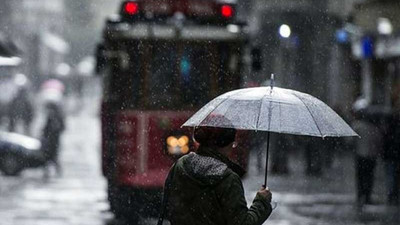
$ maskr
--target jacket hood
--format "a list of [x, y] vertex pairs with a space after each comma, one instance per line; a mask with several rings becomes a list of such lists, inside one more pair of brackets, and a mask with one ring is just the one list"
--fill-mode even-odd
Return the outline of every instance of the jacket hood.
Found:
[[227, 174], [228, 166], [224, 163], [219, 160], [212, 157], [200, 155], [195, 153], [190, 153], [182, 159], [182, 169], [184, 173], [189, 177], [202, 185], [206, 185], [206, 186], [218, 184]]

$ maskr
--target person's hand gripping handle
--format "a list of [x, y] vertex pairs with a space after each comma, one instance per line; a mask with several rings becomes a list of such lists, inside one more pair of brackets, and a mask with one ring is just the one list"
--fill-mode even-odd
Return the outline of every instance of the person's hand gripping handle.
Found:
[[264, 197], [265, 197], [268, 202], [271, 203], [272, 198], [272, 194], [269, 189], [270, 188], [266, 187], [263, 185], [261, 189], [258, 191], [258, 195], [259, 194]]
[[267, 202], [269, 202], [271, 205], [272, 209], [275, 209], [277, 206], [277, 202], [272, 200], [272, 193], [267, 186], [266, 188], [265, 185], [262, 185], [262, 187], [258, 192], [258, 194], [266, 198]]

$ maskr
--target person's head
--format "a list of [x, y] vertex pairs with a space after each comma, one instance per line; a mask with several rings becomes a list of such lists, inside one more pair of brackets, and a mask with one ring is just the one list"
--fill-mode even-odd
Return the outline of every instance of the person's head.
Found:
[[[231, 144], [235, 141], [236, 133], [236, 129], [230, 128], [234, 126], [231, 121], [224, 116], [219, 114], [210, 114], [204, 119], [203, 124], [212, 124], [218, 127], [214, 127], [205, 125], [204, 126], [196, 127], [193, 134], [193, 139], [201, 145], [218, 149], [221, 149]], [[228, 128], [222, 128], [226, 126]]]
[[235, 141], [236, 131], [235, 129], [230, 128], [226, 128], [204, 127], [197, 127], [194, 131], [193, 137], [195, 141], [199, 143], [202, 147], [203, 146], [218, 148], [223, 148], [231, 144]]

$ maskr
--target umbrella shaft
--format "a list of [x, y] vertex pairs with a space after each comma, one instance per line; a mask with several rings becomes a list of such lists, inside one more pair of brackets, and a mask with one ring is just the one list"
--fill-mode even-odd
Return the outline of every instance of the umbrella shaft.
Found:
[[265, 172], [265, 176], [264, 187], [267, 187], [267, 183], [268, 167], [269, 154], [270, 136], [270, 132], [267, 132], [267, 144], [266, 159]]

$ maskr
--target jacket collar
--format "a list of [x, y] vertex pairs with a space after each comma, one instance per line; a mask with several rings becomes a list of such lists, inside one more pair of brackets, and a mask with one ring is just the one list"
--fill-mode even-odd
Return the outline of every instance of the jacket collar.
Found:
[[246, 171], [239, 165], [230, 160], [230, 159], [219, 152], [208, 147], [204, 146], [205, 147], [200, 146], [197, 151], [197, 154], [214, 158], [226, 164], [230, 170], [231, 169], [234, 172], [240, 176], [238, 177], [242, 177], [245, 175]]

